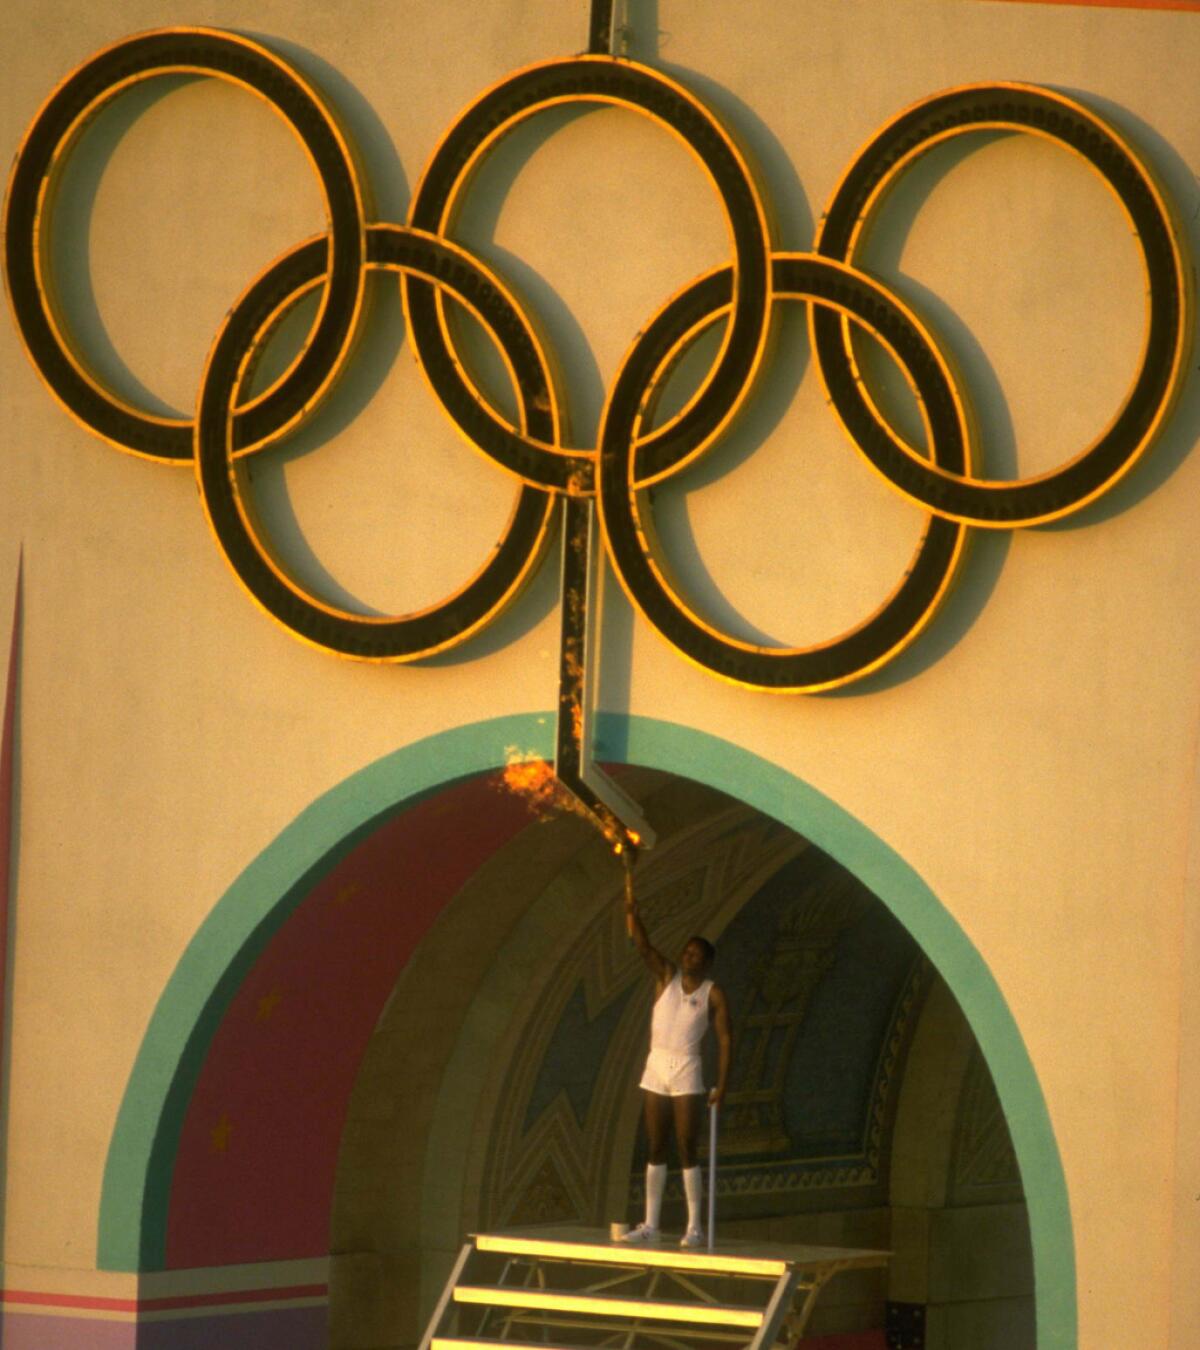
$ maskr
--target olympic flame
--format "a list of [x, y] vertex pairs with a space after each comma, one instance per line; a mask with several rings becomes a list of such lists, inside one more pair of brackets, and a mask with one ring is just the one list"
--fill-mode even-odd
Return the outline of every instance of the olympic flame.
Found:
[[557, 779], [550, 764], [535, 753], [511, 746], [506, 749], [506, 764], [500, 776], [502, 787], [522, 798], [535, 816], [545, 820], [553, 809], [566, 806], [567, 794]]
[[[506, 764], [499, 777], [499, 786], [523, 799], [537, 820], [546, 821], [556, 812], [575, 815], [587, 821], [600, 831], [618, 856], [622, 856], [627, 868], [632, 867], [632, 856], [618, 832], [587, 809], [559, 780], [550, 764], [535, 752], [512, 746], [506, 748]], [[628, 838], [635, 846], [639, 837], [631, 831]]]

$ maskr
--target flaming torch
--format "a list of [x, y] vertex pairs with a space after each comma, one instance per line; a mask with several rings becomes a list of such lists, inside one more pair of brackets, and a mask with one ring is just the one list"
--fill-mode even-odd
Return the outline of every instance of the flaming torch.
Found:
[[634, 902], [633, 869], [636, 855], [634, 849], [630, 847], [622, 856], [624, 871], [624, 888], [626, 904], [626, 926], [628, 936], [632, 939], [634, 935], [632, 909]]

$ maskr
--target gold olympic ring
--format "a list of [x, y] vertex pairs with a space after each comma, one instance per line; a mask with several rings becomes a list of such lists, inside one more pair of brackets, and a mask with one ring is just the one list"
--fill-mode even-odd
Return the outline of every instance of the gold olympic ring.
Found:
[[[815, 251], [853, 264], [887, 191], [914, 161], [936, 145], [969, 131], [994, 130], [1031, 134], [1062, 147], [1081, 158], [1115, 196], [1133, 229], [1143, 263], [1148, 301], [1146, 328], [1138, 369], [1120, 411], [1094, 444], [1052, 472], [1012, 482], [995, 482], [941, 469], [898, 438], [867, 461], [896, 489], [937, 514], [982, 527], [1009, 528], [1059, 519], [1085, 507], [1121, 478], [1148, 448], [1169, 412], [1181, 386], [1191, 339], [1190, 270], [1185, 263], [1172, 211], [1150, 172], [1119, 133], [1084, 106], [1054, 91], [1019, 83], [964, 86], [925, 99], [900, 114], [871, 139], [845, 172], [818, 228]], [[846, 320], [824, 313], [814, 319], [814, 350], [825, 383], [857, 370]], [[847, 394], [873, 423], [884, 420], [860, 380]]]
[[235, 34], [200, 27], [149, 31], [120, 41], [91, 57], [56, 88], [36, 115], [15, 161], [6, 197], [5, 277], [13, 311], [27, 351], [55, 398], [86, 428], [118, 448], [156, 460], [188, 462], [193, 458], [194, 427], [190, 421], [156, 416], [135, 408], [102, 386], [72, 342], [55, 302], [47, 249], [41, 247], [53, 201], [53, 188], [82, 129], [104, 106], [134, 86], [151, 78], [178, 73], [208, 75], [246, 88], [269, 105], [296, 134], [321, 183], [328, 221], [327, 284], [305, 348], [279, 381], [237, 412], [235, 442], [242, 453], [274, 440], [301, 421], [329, 389], [350, 346], [362, 305], [365, 251], [363, 196], [349, 148], [325, 102], [296, 70], [261, 45]]
[[[945, 594], [964, 549], [965, 527], [931, 515], [904, 577], [873, 616], [844, 634], [809, 648], [765, 648], [720, 633], [695, 614], [681, 597], [655, 537], [648, 496], [636, 476], [634, 458], [641, 423], [666, 372], [703, 330], [727, 314], [732, 301], [730, 268], [709, 273], [674, 299], [638, 337], [622, 363], [602, 421], [599, 504], [609, 553], [626, 592], [637, 607], [686, 657], [733, 682], [774, 691], [813, 692], [846, 683], [848, 669], [861, 677], [890, 660], [924, 629]], [[824, 311], [848, 319], [875, 337], [907, 373], [916, 392], [935, 464], [953, 472], [965, 472], [971, 459], [970, 422], [955, 393], [949, 364], [917, 316], [879, 283], [847, 266], [813, 254], [773, 254], [773, 299], [806, 301], [811, 320]], [[850, 436], [895, 439], [887, 424], [869, 427], [835, 395], [832, 404]]]
[[[1006, 529], [1062, 517], [1096, 499], [1136, 463], [1161, 428], [1182, 383], [1191, 331], [1189, 276], [1166, 197], [1128, 144], [1090, 110], [1056, 92], [1020, 84], [971, 85], [925, 98], [893, 120], [857, 154], [832, 197], [811, 254], [773, 252], [758, 189], [739, 149], [709, 109], [674, 80], [637, 63], [596, 53], [534, 65], [503, 80], [470, 105], [442, 139], [418, 185], [407, 226], [365, 223], [363, 196], [347, 145], [321, 98], [287, 63], [250, 40], [211, 29], [163, 29], [121, 41], [87, 61], [56, 89], [36, 117], [18, 153], [7, 195], [5, 268], [11, 304], [27, 350], [52, 392], [82, 425], [116, 446], [150, 458], [194, 464], [209, 522], [234, 572], [263, 609], [301, 638], [341, 654], [370, 660], [413, 661], [476, 633], [516, 593], [538, 562], [559, 495], [596, 496], [606, 549], [633, 603], [683, 654], [722, 677], [758, 688], [807, 692], [841, 685], [883, 665], [924, 629], [950, 584], [969, 525]], [[1148, 318], [1139, 367], [1119, 413], [1095, 443], [1051, 473], [1006, 484], [975, 476], [966, 401], [931, 333], [891, 291], [855, 266], [863, 240], [888, 190], [918, 156], [950, 136], [994, 127], [1042, 136], [1081, 156], [1115, 194], [1136, 233], [1147, 280]], [[205, 369], [195, 422], [157, 417], [131, 407], [90, 374], [57, 313], [41, 240], [55, 177], [86, 119], [132, 84], [174, 70], [210, 74], [246, 87], [268, 103], [297, 134], [322, 185], [328, 232], [288, 252], [248, 289], [223, 324]], [[806, 302], [818, 370], [835, 411], [854, 444], [886, 481], [931, 514], [908, 572], [878, 611], [849, 632], [810, 649], [766, 649], [720, 634], [691, 611], [673, 583], [656, 538], [646, 490], [714, 445], [745, 403], [762, 364], [772, 306], [778, 298]], [[649, 117], [683, 142], [708, 175], [725, 210], [734, 261], [699, 278], [661, 309], [631, 346], [607, 398], [597, 449], [567, 449], [550, 363], [533, 326], [499, 277], [446, 238], [474, 171], [509, 130], [543, 109], [569, 102], [617, 104]], [[415, 354], [437, 398], [468, 441], [521, 482], [513, 514], [494, 553], [459, 593], [419, 614], [379, 619], [336, 609], [307, 592], [276, 563], [237, 475], [236, 460], [281, 439], [315, 408], [344, 368], [361, 315], [365, 273], [371, 269], [400, 272]], [[906, 443], [870, 394], [851, 348], [851, 325], [873, 334], [906, 370], [920, 402], [930, 449], [927, 456]], [[497, 343], [519, 396], [519, 422], [511, 424], [487, 402], [458, 354], [445, 314], [443, 290], [473, 311]], [[274, 324], [298, 299], [319, 286], [319, 311], [299, 356], [268, 390], [250, 398], [248, 370]], [[679, 413], [657, 428], [646, 414], [668, 370], [700, 332], [719, 321], [723, 335], [709, 375]]]
[[[710, 373], [688, 404], [667, 423], [647, 435], [637, 448], [638, 465], [657, 476], [694, 458], [715, 441], [734, 414], [738, 401], [730, 392], [744, 392], [757, 371], [766, 341], [769, 300], [770, 247], [766, 215], [750, 170], [737, 144], [702, 103], [675, 81], [633, 61], [588, 55], [534, 65], [497, 83], [465, 110], [440, 142], [416, 189], [410, 215], [412, 225], [443, 235], [452, 228], [468, 183], [490, 151], [517, 125], [540, 112], [566, 103], [609, 104], [632, 110], [658, 123], [683, 145], [704, 170], [724, 209], [735, 261], [736, 302]], [[595, 451], [573, 451], [531, 440], [497, 419], [486, 452], [530, 482], [583, 494], [594, 491]], [[411, 276], [405, 278], [406, 302], [417, 360], [426, 368], [441, 366], [456, 349], [440, 292]], [[472, 403], [485, 402], [471, 387]]]
[[[324, 279], [324, 237], [319, 237], [285, 255], [249, 288], [226, 318], [211, 351], [203, 379], [196, 420], [196, 471], [204, 507], [217, 541], [249, 594], [267, 613], [308, 642], [344, 655], [371, 660], [412, 660], [453, 646], [484, 626], [522, 586], [538, 562], [552, 522], [554, 494], [523, 483], [502, 537], [473, 578], [449, 598], [423, 611], [399, 617], [366, 616], [333, 607], [307, 591], [278, 565], [233, 467], [235, 408], [262, 344], [287, 311]], [[546, 386], [545, 364], [520, 312], [501, 283], [461, 249], [439, 238], [399, 225], [371, 225], [367, 232], [367, 267], [434, 279], [477, 317], [498, 344], [521, 398], [522, 426], [553, 440], [558, 432], [554, 408], [537, 405], [528, 390]], [[523, 335], [524, 343], [511, 340], [514, 333]]]

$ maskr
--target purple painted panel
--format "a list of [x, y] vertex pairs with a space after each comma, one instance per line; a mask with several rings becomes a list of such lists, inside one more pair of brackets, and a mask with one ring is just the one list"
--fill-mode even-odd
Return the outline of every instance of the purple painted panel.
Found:
[[4, 1350], [136, 1350], [136, 1328], [131, 1322], [98, 1320], [86, 1317], [67, 1317], [6, 1311], [2, 1318], [0, 1337]]
[[[245, 1350], [325, 1350], [328, 1343], [326, 1306], [260, 1311], [210, 1316], [196, 1316], [141, 1325], [137, 1331], [136, 1350]], [[106, 1342], [95, 1350], [110, 1350]], [[71, 1350], [84, 1344], [72, 1342]], [[6, 1339], [3, 1350], [10, 1350]]]

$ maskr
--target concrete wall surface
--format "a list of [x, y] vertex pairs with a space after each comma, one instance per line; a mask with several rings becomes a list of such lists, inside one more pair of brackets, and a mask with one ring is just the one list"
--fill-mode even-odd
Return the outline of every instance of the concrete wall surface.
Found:
[[[1079, 1321], [1039, 1326], [1044, 1345], [1187, 1347], [1200, 1339], [1196, 1167], [1197, 741], [1200, 383], [1191, 373], [1146, 460], [1084, 513], [1049, 527], [976, 532], [955, 587], [932, 626], [889, 667], [837, 693], [786, 697], [738, 688], [687, 662], [635, 612], [609, 572], [599, 653], [599, 709], [719, 737], [814, 788], [907, 863], [980, 953], [1025, 1043], [1061, 1157], [1074, 1236]], [[412, 667], [342, 661], [297, 641], [252, 604], [224, 562], [198, 505], [194, 473], [118, 453], [71, 420], [39, 380], [10, 321], [0, 333], [0, 642], [20, 596], [4, 1237], [7, 1264], [96, 1278], [99, 1201], [118, 1111], [151, 1016], [187, 946], [234, 882], [310, 804], [388, 754], [469, 723], [553, 709], [557, 695], [559, 606], [553, 557], [501, 617], [464, 647]], [[977, 81], [1028, 81], [1070, 94], [1134, 143], [1175, 205], [1189, 272], [1200, 232], [1200, 15], [1163, 9], [964, 0], [629, 1], [627, 50], [705, 99], [757, 164], [779, 248], [804, 252], [846, 165], [889, 117], [936, 90]], [[942, 334], [976, 412], [985, 471], [999, 478], [1043, 474], [1084, 450], [1121, 407], [1145, 339], [1146, 286], [1127, 217], [1087, 164], [1040, 137], [989, 133], [938, 148], [916, 163], [885, 203], [861, 261]], [[262, 103], [228, 82], [171, 77], [123, 94], [82, 132], [53, 203], [51, 250], [62, 319], [99, 375], [130, 401], [164, 416], [191, 417], [209, 346], [230, 305], [275, 257], [325, 226], [320, 191], [298, 142]], [[403, 222], [424, 165], [461, 108], [512, 70], [586, 46], [587, 0], [260, 0], [124, 1], [10, 0], [0, 11], [0, 143], [11, 158], [44, 98], [78, 63], [126, 34], [183, 21], [239, 30], [285, 58], [323, 90], [358, 150], [375, 220]], [[868, 469], [830, 413], [810, 355], [802, 305], [787, 305], [752, 403], [714, 452], [654, 490], [660, 543], [694, 608], [747, 644], [808, 645], [863, 621], [902, 578], [927, 516]], [[676, 289], [729, 258], [728, 233], [710, 183], [690, 155], [650, 119], [608, 107], [548, 113], [512, 134], [474, 180], [454, 237], [492, 265], [529, 307], [561, 366], [575, 444], [593, 446], [606, 392], [632, 339]], [[372, 281], [373, 308], [346, 377], [293, 439], [248, 470], [257, 509], [286, 567], [334, 605], [381, 613], [419, 610], [460, 585], [487, 557], [512, 508], [514, 481], [463, 443], [414, 367], [394, 278]], [[883, 402], [920, 437], [904, 381], [864, 355]], [[964, 1253], [970, 1211], [949, 1209], [931, 1247]], [[967, 1304], [938, 1310], [949, 1322], [978, 1315]], [[485, 387], [504, 372], [480, 356]], [[275, 1272], [276, 1289], [314, 1285]]]

